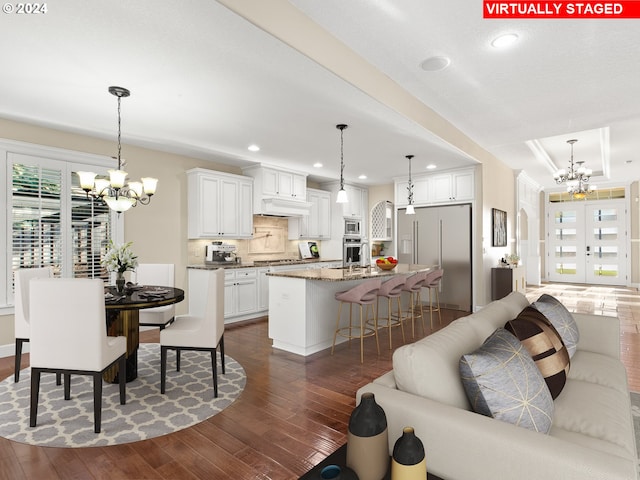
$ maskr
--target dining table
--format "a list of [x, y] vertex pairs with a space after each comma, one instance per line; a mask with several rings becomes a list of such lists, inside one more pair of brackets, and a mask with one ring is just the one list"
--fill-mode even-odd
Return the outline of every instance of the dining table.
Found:
[[[123, 292], [118, 292], [115, 286], [105, 286], [105, 301], [107, 336], [125, 336], [127, 340], [126, 357], [126, 381], [130, 382], [137, 378], [137, 353], [139, 345], [139, 310], [178, 303], [184, 300], [184, 290], [174, 287], [150, 285], [131, 285], [125, 287]], [[103, 380], [112, 383], [119, 383], [119, 368], [117, 364], [104, 371]]]

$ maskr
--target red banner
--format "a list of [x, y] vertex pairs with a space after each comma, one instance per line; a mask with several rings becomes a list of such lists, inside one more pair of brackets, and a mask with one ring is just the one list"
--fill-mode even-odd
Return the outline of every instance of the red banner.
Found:
[[528, 2], [519, 0], [511, 1], [503, 1], [483, 0], [483, 18], [498, 19], [524, 19], [528, 18], [535, 19], [545, 18], [550, 19], [608, 19], [617, 18], [621, 19], [640, 18], [640, 0], [624, 0], [608, 2], [604, 1], [585, 1], [579, 2], [555, 1]]

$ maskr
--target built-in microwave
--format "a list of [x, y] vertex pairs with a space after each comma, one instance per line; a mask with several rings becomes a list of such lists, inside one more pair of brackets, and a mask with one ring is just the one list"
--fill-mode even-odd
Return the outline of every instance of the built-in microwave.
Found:
[[351, 219], [345, 219], [345, 224], [344, 235], [347, 235], [358, 236], [361, 234], [360, 227], [360, 222], [359, 220]]

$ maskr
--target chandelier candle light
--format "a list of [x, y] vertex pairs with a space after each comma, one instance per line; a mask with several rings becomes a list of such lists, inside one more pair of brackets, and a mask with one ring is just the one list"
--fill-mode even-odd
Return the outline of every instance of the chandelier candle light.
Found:
[[408, 193], [408, 204], [406, 210], [406, 215], [411, 215], [415, 214], [413, 203], [413, 186], [411, 174], [411, 161], [414, 155], [406, 155], [406, 157], [409, 161], [409, 176], [407, 189]]
[[108, 170], [109, 179], [97, 178], [95, 172], [81, 171], [77, 172], [81, 187], [87, 195], [97, 200], [101, 199], [114, 211], [121, 213], [135, 206], [139, 203], [145, 205], [150, 203], [151, 197], [155, 192], [158, 180], [156, 178], [146, 177], [141, 178], [141, 182], [132, 182], [126, 183], [127, 172], [122, 170], [121, 147], [121, 98], [130, 96], [130, 91], [124, 87], [110, 86], [107, 91], [117, 97], [118, 107], [118, 149], [117, 156], [118, 166], [117, 170]]
[[588, 184], [593, 171], [583, 166], [584, 161], [574, 163], [573, 146], [578, 140], [572, 139], [567, 141], [571, 146], [571, 153], [569, 170], [560, 169], [554, 174], [554, 178], [557, 184], [561, 184], [566, 182], [568, 192], [572, 195], [574, 199], [584, 199], [589, 194], [596, 190], [597, 186]]
[[343, 135], [344, 129], [348, 128], [348, 125], [344, 124], [339, 124], [335, 127], [340, 130], [340, 140], [341, 138], [340, 151], [341, 155], [340, 157], [341, 161], [340, 166], [340, 189], [337, 195], [336, 203], [347, 203], [348, 199], [347, 194], [344, 188], [344, 179], [343, 172], [344, 168], [343, 151]]

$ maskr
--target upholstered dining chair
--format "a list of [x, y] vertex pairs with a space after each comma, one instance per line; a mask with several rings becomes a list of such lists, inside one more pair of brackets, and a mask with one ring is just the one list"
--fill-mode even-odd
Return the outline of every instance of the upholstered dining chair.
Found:
[[119, 380], [120, 404], [126, 404], [126, 336], [110, 337], [106, 335], [106, 326], [104, 296], [104, 285], [102, 279], [69, 278], [32, 279], [30, 286], [31, 351], [30, 356], [31, 372], [30, 427], [36, 426], [41, 373], [46, 372], [62, 373], [64, 380], [64, 399], [69, 400], [71, 395], [70, 380], [71, 375], [91, 375], [93, 379], [94, 433], [101, 433], [102, 394], [102, 373], [114, 364], [119, 363]]
[[[136, 270], [136, 282], [141, 285], [157, 285], [161, 286], [174, 287], [174, 264], [146, 264], [140, 263]], [[162, 330], [174, 320], [175, 312], [175, 304], [139, 310], [139, 326], [158, 327]]]
[[[19, 379], [23, 344], [29, 342], [30, 334], [29, 295], [30, 290], [29, 285], [30, 281], [35, 278], [49, 278], [53, 277], [53, 267], [43, 267], [41, 268], [34, 268], [20, 269], [15, 272], [14, 281], [15, 289], [14, 302], [15, 306], [14, 317], [15, 343], [15, 358], [14, 381], [18, 383]], [[58, 384], [60, 384], [59, 378], [58, 376]]]
[[[219, 346], [222, 372], [225, 373], [224, 344], [224, 269], [220, 268], [208, 272], [205, 285], [198, 286], [201, 293], [205, 295], [203, 311], [191, 311], [187, 314], [175, 316], [175, 321], [160, 332], [161, 360], [161, 393], [165, 394], [166, 378], [167, 350], [176, 350], [176, 370], [180, 372], [180, 354], [182, 350], [209, 351], [211, 356], [214, 393], [214, 397], [218, 398], [218, 392], [216, 351]], [[190, 288], [189, 295], [196, 295], [196, 288]], [[198, 302], [190, 302], [191, 305]]]

